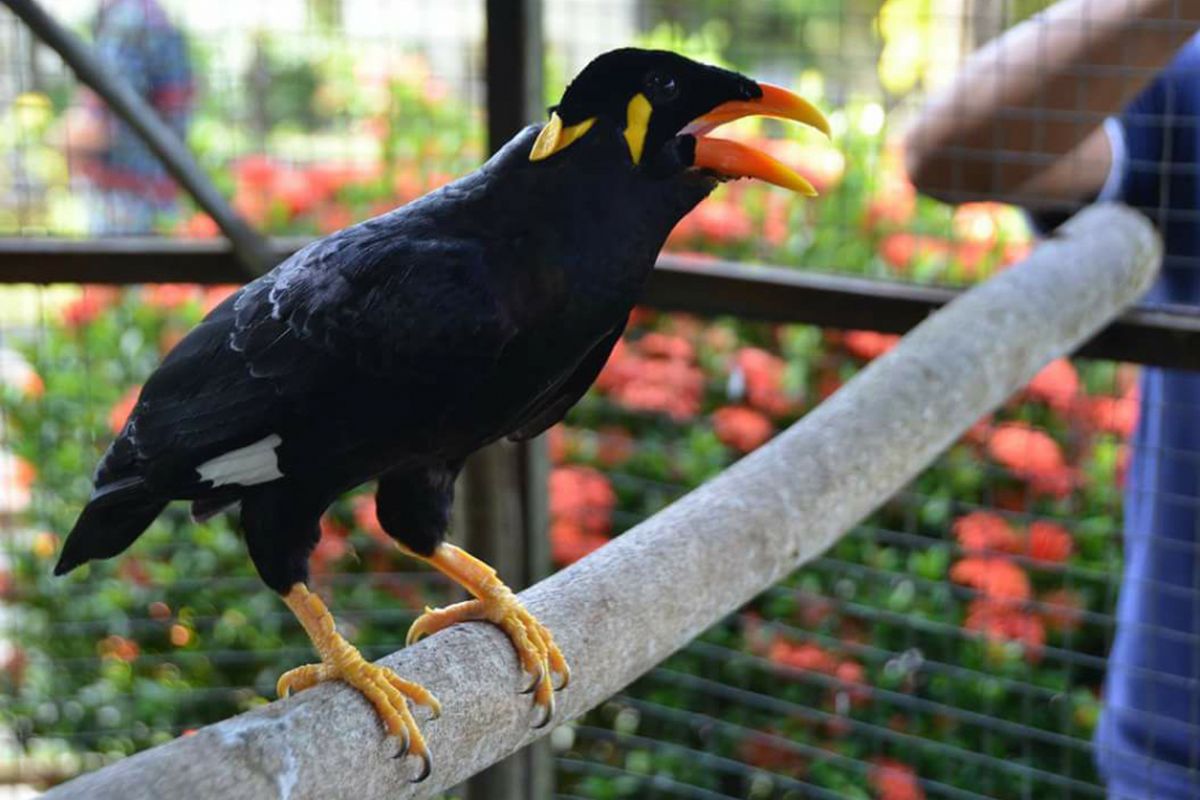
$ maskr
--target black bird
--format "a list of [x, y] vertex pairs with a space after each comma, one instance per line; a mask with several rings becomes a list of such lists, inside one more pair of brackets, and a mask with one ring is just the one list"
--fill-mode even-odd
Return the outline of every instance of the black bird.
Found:
[[752, 148], [703, 135], [715, 126], [752, 113], [798, 120], [829, 133], [824, 117], [804, 100], [784, 90], [665, 51], [621, 49], [597, 57], [570, 84], [546, 125], [524, 129], [478, 171], [397, 209], [314, 242], [222, 303], [177, 345], [148, 379], [130, 418], [97, 467], [94, 492], [65, 543], [55, 573], [63, 574], [91, 559], [113, 557], [129, 547], [172, 499], [189, 500], [196, 519], [238, 504], [248, 552], [265, 584], [281, 594], [313, 640], [322, 662], [289, 671], [278, 680], [281, 695], [336, 678], [352, 684], [372, 702], [404, 752], [423, 758], [422, 778], [431, 770], [427, 748], [405, 700], [439, 710], [427, 690], [367, 661], [337, 632], [328, 609], [306, 586], [308, 558], [319, 537], [319, 517], [338, 495], [375, 478], [379, 522], [404, 551], [434, 566], [467, 589], [475, 599], [421, 616], [410, 630], [409, 641], [464, 620], [491, 620], [513, 640], [546, 723], [553, 713], [554, 674], [566, 684], [568, 668], [550, 633], [528, 613], [490, 567], [443, 540], [456, 476], [468, 454], [500, 438], [530, 439], [560, 420], [592, 383], [617, 340], [669, 231], [723, 179], [752, 176], [807, 194], [816, 194], [801, 176]]

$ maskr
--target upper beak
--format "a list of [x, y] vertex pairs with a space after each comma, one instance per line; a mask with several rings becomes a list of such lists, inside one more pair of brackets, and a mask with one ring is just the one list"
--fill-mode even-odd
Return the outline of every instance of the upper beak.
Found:
[[770, 84], [759, 83], [763, 96], [749, 100], [739, 100], [723, 103], [689, 124], [682, 132], [696, 137], [694, 166], [710, 169], [724, 176], [756, 178], [810, 196], [817, 195], [815, 188], [803, 177], [771, 156], [736, 142], [705, 136], [713, 128], [740, 118], [754, 115], [794, 120], [815, 128], [830, 137], [831, 131], [827, 119], [815, 106], [792, 92]]

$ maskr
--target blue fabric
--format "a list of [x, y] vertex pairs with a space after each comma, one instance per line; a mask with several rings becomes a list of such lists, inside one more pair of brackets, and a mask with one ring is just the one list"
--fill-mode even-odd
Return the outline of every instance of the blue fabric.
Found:
[[[153, 107], [160, 117], [181, 138], [185, 138], [192, 106], [193, 78], [186, 40], [155, 0], [102, 0], [94, 23], [94, 45], [97, 55]], [[108, 129], [107, 146], [88, 163], [81, 165], [95, 189], [92, 234], [150, 233], [156, 217], [173, 211], [176, 186], [161, 163], [134, 131], [96, 99], [94, 113], [100, 115]]]
[[[1147, 368], [1142, 372], [1140, 413], [1125, 497], [1125, 565], [1118, 606], [1118, 624], [1108, 666], [1104, 709], [1096, 738], [1096, 759], [1113, 798], [1200, 798], [1200, 398], [1200, 373]], [[1197, 178], [1197, 156], [1200, 149], [1200, 39], [1195, 37], [1165, 70], [1119, 117], [1126, 150], [1116, 185], [1116, 198], [1144, 211], [1163, 233], [1165, 245], [1164, 273], [1147, 298], [1149, 304], [1200, 306], [1200, 188]]]

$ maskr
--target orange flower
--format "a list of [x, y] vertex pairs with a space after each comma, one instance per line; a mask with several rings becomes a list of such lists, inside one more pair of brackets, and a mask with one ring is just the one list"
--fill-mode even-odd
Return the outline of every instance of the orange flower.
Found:
[[834, 676], [843, 685], [838, 691], [846, 691], [852, 704], [856, 706], [861, 706], [869, 700], [870, 692], [867, 682], [865, 670], [861, 664], [852, 660], [844, 660], [834, 670]]
[[147, 304], [153, 307], [165, 310], [175, 310], [189, 303], [201, 299], [201, 288], [195, 284], [148, 284], [143, 288], [142, 297]]
[[1039, 520], [1034, 522], [1029, 526], [1027, 547], [1029, 555], [1032, 559], [1056, 563], [1060, 563], [1067, 560], [1073, 552], [1073, 539], [1070, 533], [1060, 525], [1049, 521]]
[[963, 626], [966, 630], [981, 633], [991, 640], [998, 641], [1017, 641], [1029, 648], [1028, 657], [1034, 659], [1040, 657], [1040, 650], [1045, 641], [1045, 630], [1042, 619], [1011, 604], [986, 598], [977, 598], [969, 604]]
[[568, 449], [567, 434], [563, 423], [557, 423], [547, 430], [547, 447], [549, 460], [553, 464], [560, 464], [564, 462], [568, 453]]
[[839, 663], [837, 656], [812, 643], [792, 643], [779, 636], [772, 642], [767, 653], [767, 659], [778, 665], [797, 670], [832, 675], [836, 673]]
[[611, 526], [611, 515], [616, 502], [616, 496], [606, 476], [592, 468], [580, 466], [560, 466], [552, 470], [549, 481], [549, 498], [551, 519], [556, 522], [565, 520], [574, 523], [582, 532], [594, 534], [606, 534]]
[[320, 529], [321, 535], [316, 546], [310, 556], [311, 570], [317, 575], [325, 574], [329, 566], [344, 556], [350, 548], [346, 538], [348, 531], [341, 525], [327, 515], [322, 515], [320, 522]]
[[897, 335], [881, 333], [873, 331], [853, 330], [846, 332], [842, 338], [843, 345], [850, 354], [858, 358], [869, 361], [889, 351], [899, 342], [901, 337]]
[[792, 746], [786, 737], [770, 729], [750, 733], [738, 744], [738, 757], [740, 761], [768, 771], [795, 776], [803, 774], [807, 767], [807, 761], [798, 751], [798, 747]]
[[220, 235], [220, 229], [212, 217], [203, 212], [197, 212], [186, 220], [181, 222], [176, 228], [177, 233], [184, 238], [212, 238]]
[[98, 643], [97, 648], [98, 654], [103, 658], [114, 658], [128, 663], [134, 661], [141, 652], [137, 642], [115, 634], [105, 638]]
[[1134, 397], [1096, 396], [1087, 399], [1086, 413], [1088, 421], [1095, 430], [1114, 434], [1124, 439], [1130, 438], [1136, 430], [1139, 416], [1139, 401]]
[[728, 406], [716, 410], [712, 416], [713, 427], [717, 437], [722, 443], [742, 453], [748, 453], [759, 447], [770, 439], [774, 432], [772, 424], [768, 418], [761, 413], [751, 408], [736, 406]]
[[888, 235], [880, 242], [879, 253], [885, 262], [898, 274], [908, 274], [916, 263], [921, 262], [947, 259], [951, 251], [950, 243], [937, 237], [902, 232]]
[[584, 530], [574, 519], [559, 519], [552, 523], [550, 533], [552, 560], [557, 564], [563, 566], [571, 564], [604, 545], [608, 540], [604, 534]]
[[635, 452], [635, 441], [629, 432], [619, 426], [602, 427], [597, 433], [598, 440], [596, 454], [596, 460], [604, 467], [611, 468], [619, 466], [629, 460]]
[[203, 291], [203, 300], [202, 307], [203, 313], [207, 314], [227, 299], [241, 288], [238, 284], [220, 284], [211, 286], [205, 287]]
[[1075, 475], [1065, 463], [1060, 447], [1049, 435], [1022, 423], [1004, 423], [995, 428], [988, 441], [988, 453], [995, 461], [1009, 469], [1017, 477], [1026, 480], [1035, 492], [1061, 497], [1068, 495], [1076, 483]]
[[924, 800], [925, 796], [917, 775], [913, 768], [897, 760], [884, 757], [876, 757], [872, 759], [873, 765], [867, 778], [878, 800]]
[[643, 356], [640, 351], [640, 343], [634, 344], [621, 340], [614, 349], [596, 381], [597, 390], [608, 395], [617, 403], [629, 410], [666, 413], [678, 421], [689, 419], [698, 413], [705, 383], [704, 373], [692, 363], [675, 358], [669, 359]]
[[1053, 409], [1061, 413], [1069, 411], [1080, 392], [1080, 382], [1074, 366], [1067, 359], [1061, 358], [1048, 363], [1025, 388], [1025, 394], [1032, 399], [1045, 403]]
[[1079, 593], [1069, 589], [1058, 589], [1047, 592], [1040, 599], [1042, 605], [1041, 616], [1046, 628], [1053, 631], [1068, 632], [1076, 630], [1080, 627], [1082, 620], [1082, 612], [1085, 607], [1084, 600]]
[[119, 290], [113, 287], [92, 285], [85, 285], [82, 289], [82, 294], [63, 309], [63, 323], [70, 328], [78, 328], [91, 322], [98, 316], [118, 301], [119, 297]]
[[951, 580], [977, 589], [980, 593], [993, 600], [1010, 602], [1027, 600], [1031, 595], [1030, 583], [1024, 570], [1006, 558], [972, 556], [961, 560], [952, 566], [950, 573]]
[[969, 553], [1019, 553], [1022, 548], [1022, 542], [1005, 519], [994, 513], [983, 511], [976, 511], [959, 518], [953, 523], [952, 530], [959, 544]]
[[648, 357], [691, 362], [696, 354], [691, 343], [682, 337], [655, 332], [651, 332], [642, 337], [637, 344], [642, 354]]
[[744, 380], [746, 400], [749, 404], [772, 416], [781, 416], [790, 412], [796, 404], [784, 393], [783, 382], [786, 364], [780, 357], [759, 348], [751, 347], [743, 347], [736, 352], [733, 359], [734, 370]]
[[373, 494], [357, 495], [352, 502], [353, 513], [356, 526], [379, 543], [390, 549], [396, 542], [383, 529], [377, 518], [375, 498]]
[[879, 189], [867, 206], [862, 225], [869, 231], [880, 227], [889, 228], [897, 228], [905, 226], [916, 212], [917, 196], [916, 190], [905, 174], [900, 169], [884, 170]]
[[137, 384], [126, 391], [110, 410], [109, 415], [109, 427], [114, 434], [118, 434], [122, 431], [140, 396], [141, 386]]

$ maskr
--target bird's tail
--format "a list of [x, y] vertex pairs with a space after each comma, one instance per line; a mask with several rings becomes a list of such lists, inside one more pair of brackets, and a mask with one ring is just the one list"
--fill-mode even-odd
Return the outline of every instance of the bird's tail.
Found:
[[54, 569], [54, 575], [61, 575], [90, 560], [109, 558], [122, 552], [135, 541], [163, 510], [168, 501], [152, 495], [147, 491], [141, 479], [130, 479], [115, 482], [97, 490], [83, 510], [67, 538], [58, 562]]

